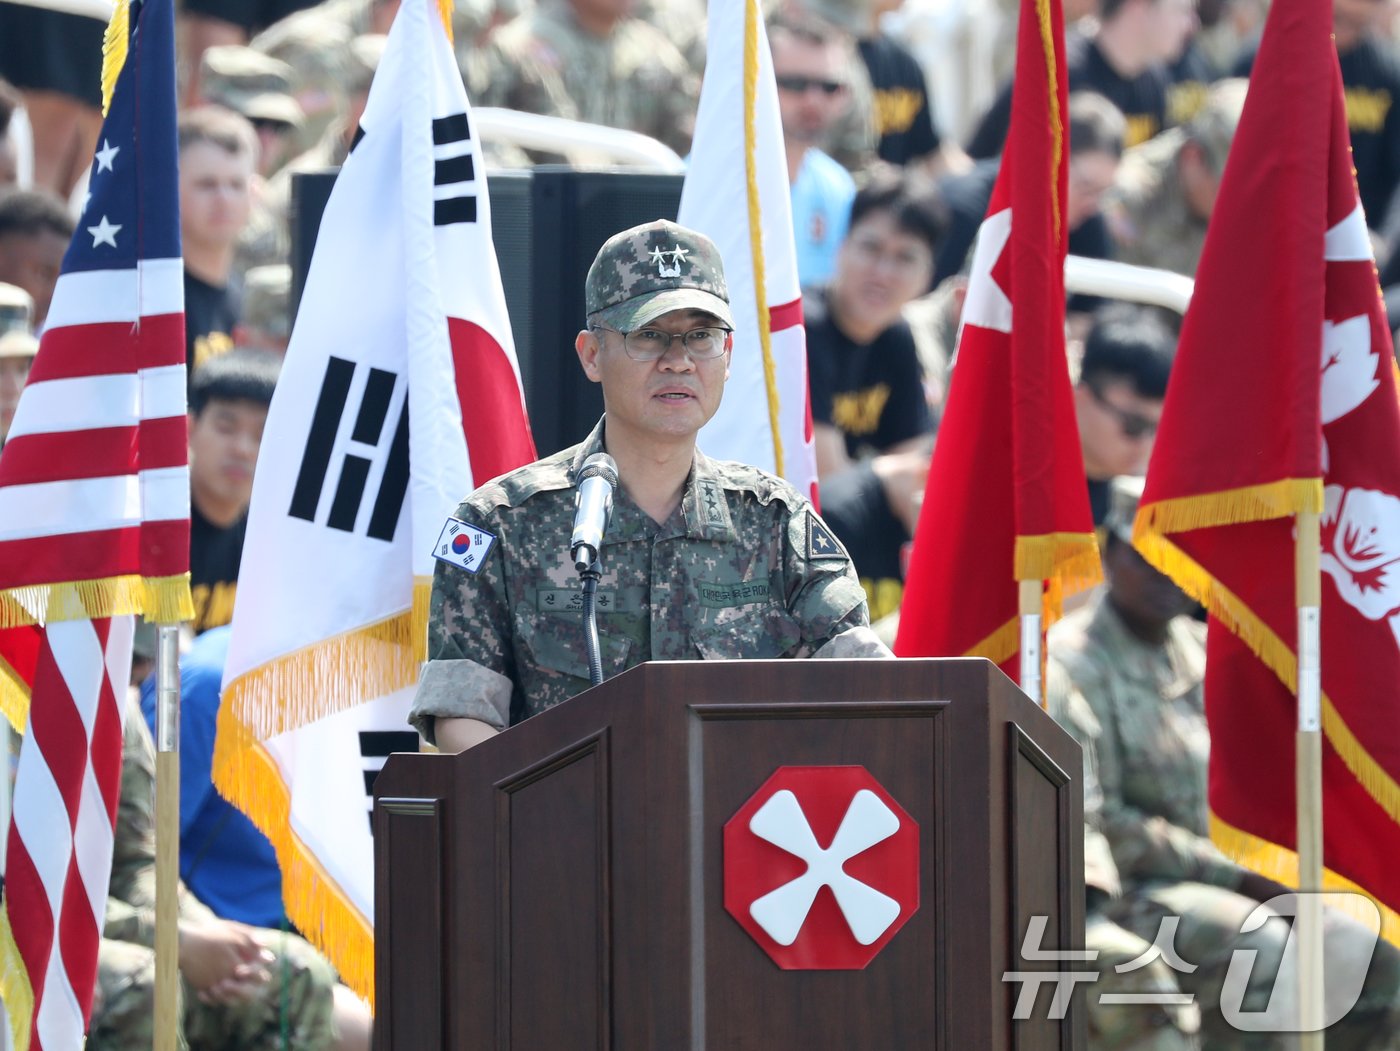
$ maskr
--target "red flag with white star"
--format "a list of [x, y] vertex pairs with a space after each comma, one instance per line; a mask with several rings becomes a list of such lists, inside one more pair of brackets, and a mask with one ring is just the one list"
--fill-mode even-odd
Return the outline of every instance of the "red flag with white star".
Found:
[[903, 601], [896, 651], [900, 656], [984, 655], [1018, 678], [1018, 580], [1045, 580], [1045, 625], [1058, 616], [1060, 599], [1098, 580], [1099, 568], [1065, 351], [1063, 267], [1067, 249], [1066, 206], [1068, 148], [1062, 11], [1058, 0], [1022, 0], [1010, 130], [1001, 167], [974, 253], [951, 385], [930, 468]]

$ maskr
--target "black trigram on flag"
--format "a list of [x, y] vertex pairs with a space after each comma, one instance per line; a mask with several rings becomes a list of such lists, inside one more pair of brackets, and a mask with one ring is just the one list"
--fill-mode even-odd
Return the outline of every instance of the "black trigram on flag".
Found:
[[[406, 396], [391, 435], [385, 427], [397, 379], [394, 373], [378, 368], [370, 368], [349, 441], [367, 447], [366, 455], [346, 452], [325, 525], [337, 530], [353, 532], [360, 513], [376, 451], [387, 437], [389, 444], [378, 492], [374, 495], [366, 535], [391, 543], [406, 495], [410, 473], [408, 404]], [[311, 429], [294, 488], [289, 515], [314, 523], [334, 454], [337, 434], [347, 409], [347, 401], [357, 367], [356, 363], [330, 356], [312, 419]]]
[[432, 127], [434, 148], [434, 225], [439, 226], [461, 223], [475, 223], [477, 218], [477, 201], [475, 193], [475, 174], [467, 115], [461, 113], [447, 117], [434, 119]]
[[411, 730], [398, 731], [378, 730], [360, 730], [359, 737], [365, 795], [365, 805], [372, 832], [373, 788], [378, 775], [389, 755], [395, 752], [418, 752], [419, 740], [417, 733]]

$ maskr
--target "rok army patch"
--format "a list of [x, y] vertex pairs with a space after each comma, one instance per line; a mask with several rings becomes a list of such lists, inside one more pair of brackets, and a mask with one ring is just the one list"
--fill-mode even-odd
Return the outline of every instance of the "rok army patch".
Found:
[[479, 571], [496, 539], [494, 535], [455, 518], [448, 518], [433, 551], [435, 558], [474, 573]]

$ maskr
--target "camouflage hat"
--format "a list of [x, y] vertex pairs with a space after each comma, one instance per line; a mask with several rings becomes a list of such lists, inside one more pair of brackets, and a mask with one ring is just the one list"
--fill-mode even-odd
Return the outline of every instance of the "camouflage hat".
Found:
[[352, 95], [368, 93], [387, 42], [387, 36], [380, 34], [363, 34], [354, 38], [347, 55], [349, 69], [345, 85], [347, 93]]
[[616, 233], [603, 244], [588, 271], [585, 289], [586, 314], [617, 331], [630, 331], [674, 310], [695, 309], [713, 314], [732, 330], [735, 325], [728, 303], [728, 294], [719, 251], [712, 241], [701, 234], [664, 219]]
[[1242, 78], [1228, 78], [1212, 85], [1201, 107], [1188, 123], [1186, 130], [1187, 137], [1201, 147], [1212, 170], [1218, 174], [1223, 172], [1225, 162], [1241, 116], [1249, 82]]
[[1105, 529], [1125, 542], [1131, 543], [1132, 539], [1134, 521], [1143, 492], [1145, 479], [1137, 476], [1116, 476], [1109, 481], [1109, 506], [1104, 522]]
[[241, 319], [244, 325], [279, 339], [288, 338], [290, 331], [290, 297], [292, 278], [292, 267], [287, 264], [269, 264], [248, 269], [244, 278], [244, 299]]
[[873, 3], [869, 0], [797, 0], [796, 8], [819, 18], [837, 28], [858, 37], [866, 36], [870, 30], [870, 21], [873, 10]]
[[207, 100], [232, 110], [251, 120], [272, 121], [296, 128], [302, 125], [304, 117], [301, 107], [290, 92], [295, 73], [288, 64], [247, 47], [227, 45], [208, 48], [202, 55], [200, 77], [201, 91]]

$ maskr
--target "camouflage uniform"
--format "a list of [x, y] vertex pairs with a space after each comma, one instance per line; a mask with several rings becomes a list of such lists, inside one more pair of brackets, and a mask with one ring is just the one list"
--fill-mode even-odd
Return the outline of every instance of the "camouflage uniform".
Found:
[[1200, 258], [1209, 216], [1198, 216], [1189, 206], [1179, 177], [1178, 158], [1187, 142], [1198, 144], [1216, 177], [1221, 173], [1237, 125], [1247, 82], [1237, 79], [1220, 82], [1212, 88], [1203, 107], [1187, 126], [1168, 129], [1150, 140], [1125, 152], [1113, 187], [1106, 196], [1103, 209], [1119, 261], [1170, 270], [1187, 276], [1194, 275]]
[[700, 84], [681, 53], [657, 29], [637, 18], [623, 19], [607, 37], [598, 37], [577, 26], [566, 0], [549, 0], [540, 8], [505, 25], [492, 36], [470, 86], [477, 105], [498, 106], [631, 130], [656, 138], [683, 155], [689, 151]]
[[[596, 597], [604, 675], [609, 678], [648, 660], [862, 656], [884, 651], [869, 635], [865, 598], [848, 557], [805, 498], [788, 484], [749, 465], [711, 460], [697, 450], [681, 504], [664, 524], [655, 523], [619, 489], [600, 557], [603, 572]], [[517, 470], [478, 489], [455, 511], [455, 518], [494, 536], [484, 564], [474, 573], [440, 561], [435, 573], [430, 612], [429, 659], [409, 720], [432, 742], [434, 717], [470, 717], [500, 727], [558, 704], [589, 687], [578, 576], [569, 555], [576, 477], [588, 455], [604, 450], [604, 419], [584, 443]]]
[[[1241, 1032], [1229, 1025], [1220, 1012], [1220, 994], [1234, 950], [1257, 950], [1243, 1003], [1245, 1010], [1261, 1010], [1276, 983], [1297, 980], [1277, 970], [1290, 927], [1275, 917], [1247, 935], [1240, 930], [1257, 903], [1235, 891], [1246, 871], [1221, 854], [1208, 837], [1206, 767], [1209, 745], [1202, 691], [1205, 655], [1203, 626], [1185, 615], [1171, 621], [1165, 644], [1153, 646], [1132, 635], [1108, 600], [1101, 600], [1067, 617], [1051, 632], [1050, 649], [1089, 704], [1102, 728], [1096, 743], [1097, 766], [1103, 797], [1100, 819], [1123, 883], [1123, 895], [1104, 907], [1104, 916], [1148, 942], [1157, 939], [1164, 918], [1180, 917], [1172, 945], [1194, 972], [1176, 969], [1176, 980], [1201, 1009], [1203, 1046], [1208, 1049], [1292, 1048], [1297, 1038], [1286, 1034]], [[1328, 1049], [1399, 1047], [1400, 955], [1384, 941], [1378, 945], [1357, 1007], [1327, 1034]], [[1365, 954], [1372, 940], [1358, 925], [1328, 910], [1325, 953], [1328, 969]]]
[[[113, 865], [99, 958], [98, 987], [87, 1050], [150, 1048], [153, 1044], [155, 888], [154, 746], [139, 707], [132, 703], [125, 719], [122, 780], [114, 842]], [[205, 1004], [181, 981], [182, 1018], [181, 1045], [201, 1049], [318, 1051], [332, 1045], [332, 991], [336, 979], [328, 963], [307, 943], [294, 935], [271, 930], [254, 930], [254, 938], [276, 958], [268, 966], [273, 978], [251, 1002], [228, 1006]], [[220, 921], [182, 885], [178, 891], [181, 927]]]
[[[1102, 730], [1086, 700], [1072, 686], [1062, 666], [1052, 660], [1046, 664], [1045, 693], [1048, 712], [1079, 742], [1084, 756], [1083, 778], [1085, 818], [1084, 863], [1086, 890], [1086, 926], [1084, 947], [1096, 954], [1093, 963], [1098, 979], [1079, 988], [1086, 1008], [1089, 1051], [1190, 1051], [1198, 1047], [1199, 1012], [1195, 1005], [1114, 1003], [1112, 996], [1151, 996], [1180, 994], [1174, 971], [1159, 957], [1142, 965], [1137, 962], [1149, 954], [1150, 943], [1106, 918], [1105, 908], [1122, 893], [1120, 880], [1108, 841], [1098, 827], [1103, 796], [1099, 781], [1096, 746]], [[1104, 994], [1113, 994], [1105, 1003]]]
[[[865, 597], [849, 557], [803, 496], [791, 485], [747, 464], [712, 461], [696, 448], [679, 504], [659, 525], [619, 487], [601, 551], [597, 604], [603, 673], [607, 678], [649, 660], [889, 656], [869, 628]], [[439, 552], [431, 599], [427, 664], [409, 720], [432, 742], [436, 717], [467, 717], [499, 728], [558, 704], [588, 688], [580, 584], [570, 551], [577, 478], [587, 458], [605, 449], [606, 415], [584, 442], [479, 487], [455, 512], [475, 555], [462, 561], [447, 544]], [[628, 333], [675, 311], [702, 310], [728, 329], [734, 327], [719, 251], [707, 237], [663, 219], [613, 235], [598, 252], [585, 281], [585, 307], [590, 324]]]

